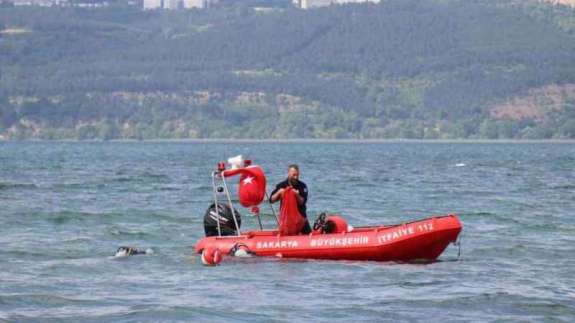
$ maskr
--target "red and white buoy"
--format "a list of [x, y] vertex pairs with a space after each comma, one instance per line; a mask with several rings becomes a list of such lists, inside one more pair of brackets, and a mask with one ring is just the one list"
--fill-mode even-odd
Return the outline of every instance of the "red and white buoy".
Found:
[[221, 252], [216, 248], [212, 248], [208, 247], [203, 249], [201, 256], [202, 263], [207, 266], [215, 266], [219, 264], [221, 262], [222, 258]]

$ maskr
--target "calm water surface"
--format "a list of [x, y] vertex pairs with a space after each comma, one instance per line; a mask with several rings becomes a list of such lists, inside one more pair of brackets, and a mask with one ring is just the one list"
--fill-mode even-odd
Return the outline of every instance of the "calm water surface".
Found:
[[[0, 321], [82, 322], [231, 321], [261, 322], [402, 321], [575, 321], [575, 144], [466, 144], [392, 143], [346, 144], [295, 143], [285, 144], [261, 143], [226, 144], [220, 143], [0, 143]], [[368, 225], [404, 222], [435, 214], [458, 213], [463, 223], [461, 258], [453, 245], [436, 262], [426, 265], [366, 262], [298, 261], [254, 258], [226, 260], [216, 268], [203, 267], [191, 247], [203, 235], [202, 218], [211, 198], [210, 173], [218, 161], [241, 153], [263, 166], [272, 185], [284, 178], [286, 165], [297, 162], [310, 189], [309, 216], [314, 217], [323, 210], [343, 214], [352, 225]], [[118, 259], [110, 258], [121, 244], [153, 249], [155, 254]], [[243, 229], [257, 225], [253, 218], [244, 216]], [[268, 228], [275, 223], [270, 215], [263, 217]]]

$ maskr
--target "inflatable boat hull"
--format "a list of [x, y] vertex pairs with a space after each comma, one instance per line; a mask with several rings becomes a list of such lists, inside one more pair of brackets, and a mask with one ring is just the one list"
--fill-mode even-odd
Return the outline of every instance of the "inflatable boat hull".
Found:
[[218, 249], [223, 254], [228, 254], [239, 247], [257, 256], [267, 256], [289, 258], [345, 260], [397, 261], [435, 260], [446, 248], [450, 243], [455, 242], [462, 229], [462, 225], [456, 215], [434, 217], [403, 224], [387, 226], [359, 227], [346, 232], [326, 234], [314, 233], [307, 235], [285, 236], [279, 235], [277, 230], [245, 232], [238, 236], [207, 237], [200, 240], [195, 247], [195, 253], [201, 253], [206, 248]]

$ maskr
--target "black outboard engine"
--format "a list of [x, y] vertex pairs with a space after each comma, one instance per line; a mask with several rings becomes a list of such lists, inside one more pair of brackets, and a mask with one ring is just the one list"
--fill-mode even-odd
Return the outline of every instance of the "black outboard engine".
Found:
[[[222, 203], [218, 203], [218, 212], [216, 212], [216, 208], [215, 203], [212, 203], [210, 207], [207, 210], [204, 217], [204, 225], [205, 233], [207, 237], [212, 236], [218, 236], [218, 220], [220, 225], [221, 235], [223, 236], [236, 235], [236, 230], [235, 223], [233, 218], [232, 211], [228, 205]], [[238, 225], [238, 227], [241, 227], [241, 216], [239, 212], [234, 209], [234, 211]]]

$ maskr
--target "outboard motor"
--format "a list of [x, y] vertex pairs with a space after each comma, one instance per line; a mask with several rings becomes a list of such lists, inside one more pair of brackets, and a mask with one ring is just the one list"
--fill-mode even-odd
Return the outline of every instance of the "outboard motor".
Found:
[[[233, 218], [232, 211], [228, 205], [223, 203], [218, 203], [218, 212], [216, 212], [216, 208], [215, 203], [212, 203], [205, 213], [204, 220], [204, 225], [205, 233], [207, 237], [212, 236], [218, 236], [218, 220], [220, 225], [221, 235], [223, 236], [236, 235], [236, 230], [235, 223]], [[234, 209], [234, 211], [238, 225], [238, 227], [241, 227], [241, 216], [239, 212]]]

